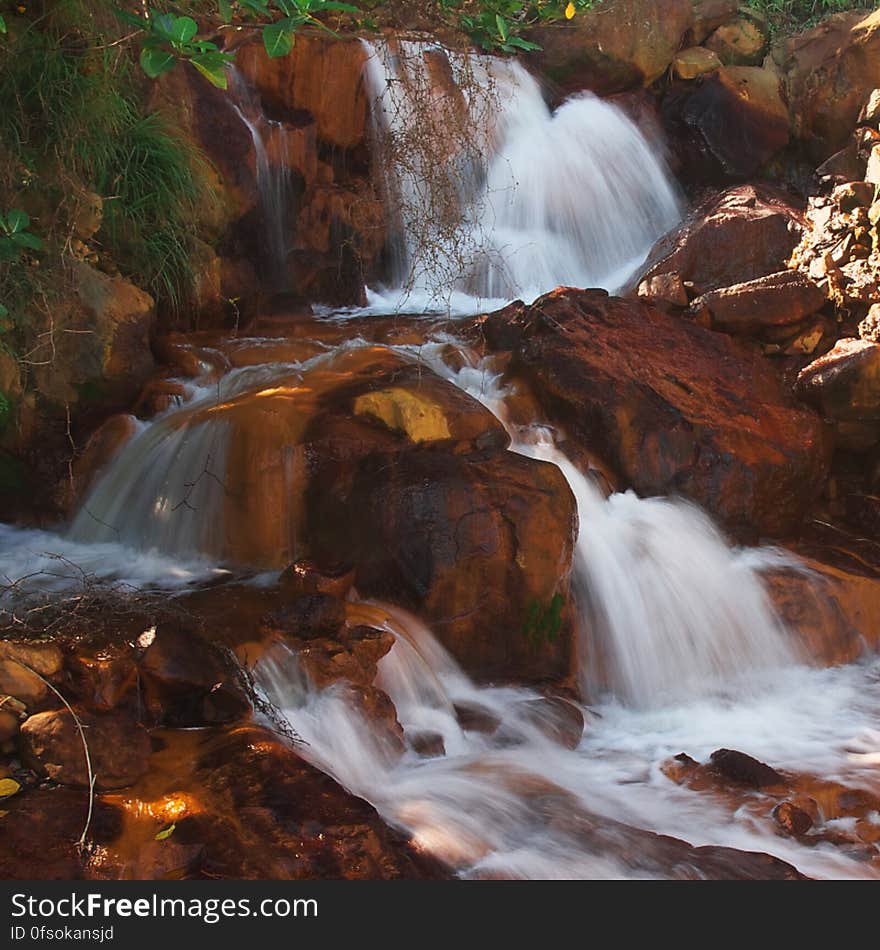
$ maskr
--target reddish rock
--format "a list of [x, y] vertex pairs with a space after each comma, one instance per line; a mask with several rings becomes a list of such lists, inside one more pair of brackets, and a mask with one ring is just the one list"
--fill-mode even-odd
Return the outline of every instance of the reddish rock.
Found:
[[138, 423], [134, 417], [126, 413], [120, 413], [110, 417], [91, 435], [82, 452], [73, 462], [72, 477], [63, 486], [62, 503], [66, 511], [73, 512], [98, 477], [123, 447], [138, 432]]
[[62, 670], [63, 656], [59, 647], [50, 641], [36, 641], [0, 640], [0, 695], [12, 696], [26, 707], [31, 713], [52, 702], [54, 698], [46, 682], [57, 679]]
[[767, 49], [768, 41], [767, 33], [754, 20], [740, 16], [717, 28], [705, 41], [705, 48], [715, 53], [724, 65], [754, 66], [760, 64]]
[[580, 743], [584, 729], [584, 717], [580, 709], [574, 704], [560, 697], [550, 696], [522, 702], [516, 707], [523, 717], [552, 741], [568, 749], [575, 749]]
[[[677, 121], [689, 130], [704, 164], [717, 167], [721, 177], [742, 179], [750, 177], [789, 142], [789, 115], [781, 96], [778, 75], [772, 71], [750, 66], [726, 66], [709, 75], [697, 88], [689, 86], [682, 96], [671, 98], [663, 110], [668, 120]], [[704, 169], [695, 166], [693, 170], [703, 178], [711, 178]]]
[[266, 730], [251, 726], [205, 742], [199, 749], [194, 781], [212, 805], [211, 813], [189, 817], [178, 823], [173, 837], [178, 841], [203, 844], [204, 854], [200, 870], [204, 876], [255, 879], [353, 879], [434, 878], [446, 875], [437, 862], [416, 850], [406, 836], [387, 827], [371, 805], [347, 792], [330, 777], [318, 771]]
[[441, 734], [431, 731], [421, 731], [412, 733], [407, 732], [406, 737], [413, 751], [422, 756], [428, 758], [445, 756], [445, 743]]
[[568, 92], [589, 89], [601, 95], [650, 84], [663, 75], [681, 46], [684, 38], [694, 24], [694, 13], [691, 0], [612, 0], [591, 10], [580, 12], [572, 19], [534, 28], [528, 32], [528, 38], [542, 46], [542, 51], [532, 57], [540, 72]]
[[704, 308], [710, 313], [712, 328], [742, 336], [761, 335], [765, 330], [796, 325], [820, 309], [826, 302], [825, 292], [808, 277], [796, 271], [786, 270], [750, 281], [711, 291], [695, 300], [692, 305], [695, 311]]
[[[75, 713], [82, 724], [96, 789], [111, 789], [129, 786], [146, 773], [151, 749], [149, 734], [137, 721], [125, 714], [96, 715], [79, 708]], [[61, 784], [88, 787], [89, 781], [85, 755], [80, 731], [71, 713], [66, 709], [45, 712], [30, 716], [21, 726], [20, 741], [23, 761], [40, 774]]]
[[806, 834], [813, 827], [813, 818], [805, 811], [790, 801], [784, 801], [774, 809], [773, 815], [777, 823], [786, 833], [798, 837]]
[[135, 415], [143, 419], [148, 419], [173, 407], [180, 406], [187, 399], [187, 391], [184, 385], [178, 381], [163, 379], [155, 379], [147, 383], [143, 389], [133, 409]]
[[[560, 289], [521, 309], [514, 321], [523, 336], [510, 367], [512, 375], [526, 380], [541, 402], [546, 417], [563, 425], [571, 437], [608, 462], [626, 484], [644, 495], [679, 494], [698, 502], [733, 531], [745, 536], [784, 534], [794, 529], [827, 479], [829, 448], [827, 430], [810, 410], [795, 404], [763, 357], [740, 347], [728, 337], [666, 315], [639, 302], [609, 297], [605, 292]], [[511, 323], [510, 312], [483, 320], [486, 334], [496, 318]]]
[[794, 635], [807, 658], [824, 665], [836, 665], [854, 662], [867, 652], [880, 649], [880, 573], [870, 568], [862, 558], [848, 559], [832, 564], [828, 559], [832, 552], [826, 552], [824, 561], [802, 554], [800, 568], [780, 568], [763, 572], [763, 579], [777, 613]]
[[785, 778], [773, 768], [746, 754], [735, 750], [721, 749], [712, 753], [710, 757], [713, 769], [730, 780], [757, 788], [769, 786], [785, 785]]
[[712, 33], [717, 29], [734, 18], [739, 10], [739, 0], [692, 0], [694, 15], [694, 22], [691, 33], [694, 42], [700, 44]]
[[322, 637], [334, 637], [339, 633], [346, 619], [345, 605], [331, 594], [314, 593], [303, 595], [278, 612], [269, 615], [265, 620], [266, 628], [290, 637], [306, 640]]
[[553, 638], [535, 644], [528, 635], [528, 618], [535, 609], [547, 610], [556, 594], [567, 600], [576, 515], [572, 494], [558, 468], [502, 450], [454, 455], [426, 447], [404, 451], [371, 453], [356, 463], [325, 464], [313, 479], [306, 507], [316, 560], [333, 562], [346, 555], [356, 566], [355, 585], [360, 594], [389, 600], [416, 612], [467, 669], [485, 677], [559, 677], [567, 672], [570, 644], [565, 611]]
[[880, 441], [880, 344], [858, 339], [845, 339], [839, 341], [830, 351], [804, 368], [797, 377], [797, 392], [827, 418], [835, 421], [840, 445], [858, 451], [863, 451]]
[[354, 579], [354, 570], [345, 566], [322, 571], [312, 561], [302, 560], [289, 565], [279, 577], [279, 585], [284, 596], [291, 599], [302, 597], [309, 594], [326, 594], [341, 600], [345, 598], [351, 589]]
[[137, 685], [138, 673], [134, 650], [126, 644], [109, 644], [94, 648], [79, 644], [65, 662], [79, 701], [97, 712], [107, 712], [119, 706]]
[[661, 239], [650, 253], [642, 281], [668, 274], [677, 274], [681, 280], [691, 282], [697, 295], [723, 287], [752, 280], [785, 269], [786, 262], [800, 238], [803, 216], [779, 192], [744, 184], [715, 195], [696, 208], [680, 228]]
[[141, 658], [139, 669], [147, 709], [157, 723], [179, 726], [197, 726], [234, 721], [249, 714], [250, 703], [239, 682], [234, 662], [217, 648], [197, 635], [168, 624], [163, 624]]
[[495, 733], [501, 724], [501, 720], [490, 710], [486, 707], [472, 702], [461, 701], [454, 704], [454, 710], [459, 724], [463, 730], [491, 735]]
[[236, 65], [255, 86], [271, 114], [283, 116], [293, 110], [304, 110], [314, 118], [319, 139], [328, 145], [348, 149], [356, 147], [364, 141], [370, 104], [362, 77], [368, 53], [358, 39], [340, 40], [330, 36], [300, 34], [290, 55], [271, 59], [266, 53], [260, 35], [249, 38], [236, 49]]
[[815, 160], [820, 161], [845, 146], [866, 100], [873, 89], [880, 85], [880, 12], [853, 11], [825, 19], [812, 30], [791, 37], [772, 53], [784, 74], [795, 135], [807, 143]]

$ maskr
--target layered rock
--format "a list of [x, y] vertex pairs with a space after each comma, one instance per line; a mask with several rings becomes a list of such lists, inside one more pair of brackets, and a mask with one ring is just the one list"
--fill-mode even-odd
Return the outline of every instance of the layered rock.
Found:
[[684, 37], [694, 25], [694, 12], [691, 0], [614, 0], [579, 15], [568, 22], [559, 22], [529, 30], [529, 38], [543, 48], [534, 58], [540, 71], [567, 92], [588, 89], [602, 95], [652, 83], [666, 71], [682, 44]]
[[[528, 307], [512, 308], [483, 322], [482, 330], [491, 347], [497, 341], [493, 320], [504, 324], [514, 355], [510, 372], [527, 380], [549, 418], [564, 425], [569, 435], [609, 462], [624, 483], [642, 494], [681, 494], [699, 503], [740, 536], [792, 532], [827, 478], [830, 446], [827, 431], [816, 414], [794, 403], [762, 356], [738, 347], [730, 338], [664, 314], [639, 302], [612, 298], [600, 291], [579, 291], [561, 288]], [[511, 335], [511, 323], [520, 336]]]
[[802, 215], [780, 192], [751, 185], [742, 185], [712, 196], [694, 210], [680, 228], [661, 238], [649, 254], [642, 281], [665, 275], [671, 275], [684, 282], [693, 296], [763, 277], [785, 269], [787, 261], [801, 234]]
[[773, 56], [784, 75], [787, 94], [795, 135], [806, 143], [816, 161], [822, 161], [845, 145], [868, 93], [880, 85], [880, 12], [853, 11], [828, 18], [808, 32], [791, 37], [773, 51]]
[[774, 71], [755, 66], [725, 66], [706, 75], [699, 84], [685, 83], [666, 94], [663, 105], [664, 120], [673, 138], [679, 140], [678, 150], [682, 153], [688, 175], [696, 180], [742, 180], [752, 176], [790, 142], [789, 114], [782, 97], [779, 77]]

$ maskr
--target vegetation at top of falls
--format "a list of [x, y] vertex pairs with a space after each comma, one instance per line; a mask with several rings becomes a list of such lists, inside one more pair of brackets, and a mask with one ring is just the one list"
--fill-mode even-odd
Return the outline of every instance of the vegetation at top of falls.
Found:
[[[126, 45], [120, 42], [111, 2], [60, 1], [44, 17], [18, 20], [0, 44], [0, 213], [5, 213], [0, 229], [0, 345], [21, 353], [30, 327], [46, 317], [65, 288], [69, 263], [79, 259], [132, 278], [168, 308], [177, 309], [189, 295], [193, 236], [201, 216], [216, 201], [207, 184], [207, 165], [193, 145], [180, 137], [169, 118], [146, 108], [143, 84]], [[100, 206], [94, 226], [82, 232], [83, 209], [94, 200]]]
[[752, 0], [748, 5], [766, 16], [772, 32], [778, 34], [794, 33], [814, 25], [827, 15], [854, 10], [867, 10], [878, 6], [877, 0]]

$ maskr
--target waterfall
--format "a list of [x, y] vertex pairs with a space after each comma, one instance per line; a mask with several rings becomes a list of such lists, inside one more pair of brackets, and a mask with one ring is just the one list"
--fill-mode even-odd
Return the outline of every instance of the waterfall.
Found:
[[[269, 119], [263, 112], [258, 94], [246, 81], [238, 70], [232, 67], [228, 70], [232, 106], [250, 133], [254, 147], [258, 191], [260, 199], [260, 210], [264, 223], [268, 259], [264, 264], [267, 282], [272, 290], [283, 291], [290, 288], [289, 260], [294, 229], [294, 193], [290, 165], [290, 151], [287, 131], [282, 123]], [[271, 137], [276, 151], [270, 159], [267, 143]]]
[[393, 240], [391, 285], [373, 296], [373, 306], [437, 309], [447, 305], [471, 310], [520, 297], [528, 302], [560, 285], [619, 289], [630, 278], [657, 239], [680, 219], [678, 194], [662, 161], [632, 121], [618, 107], [585, 93], [569, 99], [553, 114], [547, 107], [537, 82], [516, 60], [449, 52], [424, 43], [367, 44], [366, 80], [373, 102], [374, 147], [382, 174]]

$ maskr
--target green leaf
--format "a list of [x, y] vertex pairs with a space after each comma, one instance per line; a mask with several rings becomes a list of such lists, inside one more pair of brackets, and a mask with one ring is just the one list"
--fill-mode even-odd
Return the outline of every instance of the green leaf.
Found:
[[4, 18], [0, 14], [0, 33], [7, 34], [7, 29]]
[[27, 228], [30, 224], [30, 218], [27, 213], [20, 209], [13, 209], [8, 212], [7, 219], [7, 229], [9, 234], [14, 234]]
[[180, 45], [184, 45], [190, 42], [196, 35], [198, 31], [198, 26], [195, 20], [189, 17], [174, 17], [171, 29], [171, 38], [173, 42]]
[[42, 240], [37, 236], [28, 232], [19, 232], [11, 235], [11, 240], [18, 246], [34, 250], [42, 250], [44, 245]]
[[516, 37], [512, 37], [507, 41], [507, 45], [513, 48], [525, 51], [535, 51], [543, 49], [539, 44]]
[[218, 5], [220, 17], [227, 23], [231, 21], [233, 16], [232, 5], [228, 0], [218, 0]]
[[503, 42], [507, 42], [509, 34], [509, 30], [507, 22], [500, 14], [496, 14], [495, 19], [499, 35]]
[[157, 833], [155, 836], [155, 841], [163, 841], [169, 838], [174, 832], [176, 828], [176, 824], [172, 823], [171, 825]]
[[345, 12], [356, 13], [360, 12], [357, 7], [353, 6], [350, 4], [342, 2], [336, 2], [336, 0], [327, 0], [327, 2], [320, 3], [317, 8], [319, 10], [333, 10]]
[[175, 63], [175, 58], [171, 53], [163, 49], [149, 46], [145, 46], [142, 50], [140, 57], [140, 64], [145, 73], [151, 78], [156, 78], [171, 69]]
[[289, 26], [287, 21], [281, 21], [267, 26], [263, 29], [263, 41], [267, 53], [271, 59], [287, 55], [291, 52], [295, 41], [294, 31]]
[[225, 90], [228, 85], [226, 66], [232, 58], [227, 54], [215, 52], [193, 56], [190, 60], [191, 64], [210, 82], [218, 88]]
[[0, 302], [0, 319], [6, 318], [9, 314], [9, 310]]

